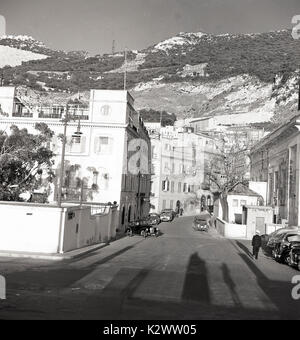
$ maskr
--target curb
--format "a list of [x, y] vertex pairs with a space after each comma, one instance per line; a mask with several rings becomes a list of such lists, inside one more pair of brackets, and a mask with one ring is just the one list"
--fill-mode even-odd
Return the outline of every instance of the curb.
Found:
[[0, 250], [0, 259], [1, 257], [16, 258], [27, 258], [45, 260], [57, 261], [70, 260], [83, 256], [100, 249], [105, 247], [109, 244], [107, 243], [102, 243], [100, 244], [83, 248], [74, 250], [72, 251], [61, 254], [50, 254], [34, 253], [12, 252], [1, 252]]

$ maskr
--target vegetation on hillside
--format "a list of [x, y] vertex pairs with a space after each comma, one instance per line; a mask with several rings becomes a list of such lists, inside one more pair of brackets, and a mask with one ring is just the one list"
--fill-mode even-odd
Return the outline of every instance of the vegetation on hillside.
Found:
[[[284, 75], [283, 82], [294, 72], [300, 68], [300, 42], [292, 39], [291, 32], [287, 31], [274, 32], [251, 35], [241, 35], [235, 36], [227, 35], [221, 36], [207, 35], [202, 37], [196, 45], [177, 45], [166, 51], [150, 48], [143, 51], [146, 55], [144, 64], [139, 65], [139, 70], [134, 72], [128, 72], [127, 85], [129, 89], [141, 82], [147, 82], [162, 76], [165, 82], [181, 82], [183, 79], [180, 73], [185, 65], [195, 65], [207, 63], [206, 72], [210, 77], [202, 77], [197, 74], [187, 76], [183, 81], [202, 81], [219, 80], [238, 75], [245, 74], [256, 76], [262, 81], [271, 83], [276, 75], [280, 74]], [[85, 90], [93, 88], [109, 89], [123, 89], [123, 73], [107, 73], [121, 67], [124, 62], [124, 57], [120, 54], [89, 57], [82, 51], [66, 53], [48, 53], [49, 59], [25, 62], [20, 66], [3, 68], [5, 84], [25, 85], [38, 90], [49, 89], [72, 92]], [[128, 59], [133, 60], [137, 54], [129, 51]], [[0, 44], [9, 44], [14, 42], [0, 40]]]
[[170, 114], [165, 111], [159, 111], [151, 109], [147, 110], [145, 109], [143, 109], [139, 111], [139, 112], [144, 122], [160, 122], [161, 120], [162, 126], [174, 126], [174, 124], [177, 119], [175, 114]]

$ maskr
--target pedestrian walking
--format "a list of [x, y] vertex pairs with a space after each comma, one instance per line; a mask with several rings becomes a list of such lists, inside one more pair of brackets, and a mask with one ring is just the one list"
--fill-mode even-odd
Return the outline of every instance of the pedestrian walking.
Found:
[[253, 253], [253, 257], [257, 260], [258, 258], [259, 252], [262, 245], [262, 240], [260, 235], [260, 231], [257, 230], [255, 235], [252, 240]]

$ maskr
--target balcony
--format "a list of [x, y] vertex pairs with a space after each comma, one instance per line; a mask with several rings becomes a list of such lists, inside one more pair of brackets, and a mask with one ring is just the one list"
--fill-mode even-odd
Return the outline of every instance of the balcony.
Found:
[[49, 113], [40, 112], [39, 111], [38, 118], [53, 119], [60, 119], [62, 118], [62, 114], [60, 113]]
[[25, 118], [31, 118], [33, 117], [33, 113], [27, 112], [13, 112], [12, 115], [12, 117]]

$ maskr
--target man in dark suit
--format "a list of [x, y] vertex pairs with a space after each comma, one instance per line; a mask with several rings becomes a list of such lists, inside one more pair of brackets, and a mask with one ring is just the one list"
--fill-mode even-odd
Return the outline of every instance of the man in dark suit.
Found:
[[258, 259], [258, 255], [261, 247], [262, 246], [262, 242], [261, 238], [260, 233], [259, 231], [256, 231], [256, 235], [254, 236], [252, 240], [253, 252], [253, 256], [256, 260]]

